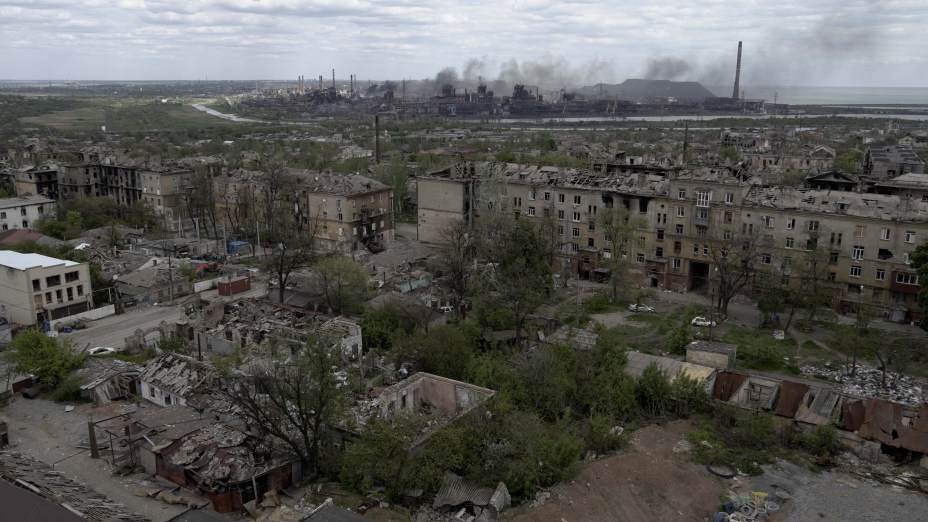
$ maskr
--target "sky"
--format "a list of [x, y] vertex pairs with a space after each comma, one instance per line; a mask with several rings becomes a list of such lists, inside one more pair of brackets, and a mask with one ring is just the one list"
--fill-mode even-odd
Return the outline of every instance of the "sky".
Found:
[[709, 85], [729, 85], [733, 81], [738, 40], [744, 42], [742, 85], [774, 85], [928, 87], [928, 31], [924, 30], [928, 9], [927, 1], [823, 0], [733, 1], [707, 0], [613, 1], [567, 0], [0, 0], [0, 80], [194, 80], [305, 79], [331, 78], [333, 67], [339, 80], [355, 73], [359, 81], [437, 78], [472, 82], [478, 77], [552, 87], [618, 83], [627, 78], [694, 80]]

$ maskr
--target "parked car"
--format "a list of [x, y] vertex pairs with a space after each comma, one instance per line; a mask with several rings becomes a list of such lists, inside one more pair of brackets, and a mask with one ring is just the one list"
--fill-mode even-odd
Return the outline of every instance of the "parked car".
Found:
[[92, 356], [97, 355], [104, 355], [116, 353], [117, 349], [110, 347], [95, 347], [88, 350], [87, 349], [87, 353]]
[[652, 313], [656, 310], [654, 308], [648, 305], [644, 304], [638, 304], [632, 303], [628, 305], [628, 310], [632, 312], [641, 312]]
[[703, 317], [696, 316], [691, 322], [691, 325], [702, 327], [712, 327], [716, 326], [716, 322]]
[[454, 307], [453, 307], [449, 305], [445, 305], [438, 308], [443, 313], [448, 314], [452, 313], [454, 311]]

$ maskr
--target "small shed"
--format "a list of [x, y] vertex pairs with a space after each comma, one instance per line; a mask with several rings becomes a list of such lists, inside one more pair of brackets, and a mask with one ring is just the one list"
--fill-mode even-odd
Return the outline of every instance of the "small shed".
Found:
[[686, 361], [692, 363], [722, 369], [727, 369], [733, 367], [737, 354], [737, 345], [713, 341], [701, 340], [692, 341], [687, 347], [686, 354]]

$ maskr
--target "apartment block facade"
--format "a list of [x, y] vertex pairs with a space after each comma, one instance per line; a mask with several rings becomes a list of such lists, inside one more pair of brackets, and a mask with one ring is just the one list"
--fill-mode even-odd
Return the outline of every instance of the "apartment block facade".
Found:
[[[624, 255], [643, 282], [653, 287], [681, 291], [704, 289], [711, 294], [718, 268], [712, 251], [723, 237], [755, 237], [759, 246], [752, 282], [744, 291], [757, 291], [771, 280], [783, 285], [800, 285], [801, 264], [810, 262], [811, 252], [822, 256], [821, 282], [831, 291], [833, 307], [848, 311], [863, 301], [878, 306], [884, 319], [906, 321], [919, 319], [915, 295], [920, 287], [917, 276], [907, 262], [913, 250], [928, 239], [928, 201], [893, 195], [762, 186], [759, 179], [733, 167], [705, 167], [670, 173], [666, 178], [652, 173], [632, 173], [620, 177], [547, 167], [476, 162], [456, 165], [419, 177], [419, 240], [441, 244], [441, 229], [456, 218], [477, 225], [491, 213], [508, 213], [520, 219], [547, 220], [557, 229], [564, 252], [554, 268], [587, 279], [606, 278], [611, 256]], [[625, 205], [631, 218], [643, 224], [623, 252], [617, 252], [596, 219], [598, 212], [615, 205]]]
[[29, 196], [0, 199], [0, 230], [25, 229], [31, 229], [36, 221], [50, 214], [55, 215], [54, 201], [45, 196]]
[[[212, 179], [216, 198], [217, 214], [230, 231], [239, 230], [247, 234], [256, 227], [266, 229], [269, 212], [280, 211], [293, 213], [293, 219], [302, 226], [315, 229], [316, 248], [326, 251], [348, 253], [367, 247], [374, 249], [392, 243], [394, 239], [393, 200], [392, 188], [380, 182], [358, 174], [345, 174], [294, 169], [286, 169], [281, 180], [273, 181], [266, 172], [235, 170]], [[278, 208], [270, 209], [269, 204]]]
[[26, 254], [10, 251], [0, 251], [0, 266], [3, 270], [0, 280], [0, 314], [12, 322], [27, 325], [40, 324], [47, 321], [81, 313], [93, 308], [92, 291], [88, 265], [37, 254]]

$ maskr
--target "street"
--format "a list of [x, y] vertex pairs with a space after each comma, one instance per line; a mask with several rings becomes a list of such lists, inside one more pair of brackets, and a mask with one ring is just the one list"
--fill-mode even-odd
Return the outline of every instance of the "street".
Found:
[[[112, 347], [120, 350], [125, 348], [125, 339], [138, 329], [146, 330], [157, 326], [163, 321], [170, 324], [182, 318], [182, 311], [180, 305], [171, 305], [159, 304], [129, 311], [121, 315], [115, 315], [98, 320], [87, 322], [87, 328], [82, 330], [76, 330], [69, 334], [59, 334], [69, 337], [79, 350], [100, 346]], [[252, 279], [252, 290], [229, 297], [218, 296], [218, 290], [213, 289], [200, 292], [200, 299], [211, 302], [220, 299], [226, 301], [243, 298], [258, 297], [265, 295], [267, 291], [266, 284]]]

